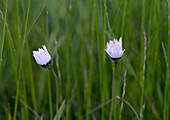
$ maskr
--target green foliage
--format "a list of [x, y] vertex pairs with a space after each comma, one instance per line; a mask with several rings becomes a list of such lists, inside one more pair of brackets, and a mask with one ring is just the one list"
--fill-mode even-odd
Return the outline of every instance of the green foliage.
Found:
[[[65, 107], [65, 100], [64, 100], [59, 108], [58, 113], [58, 120], [60, 120], [64, 111]], [[53, 120], [56, 120], [56, 114], [54, 118]]]
[[[170, 56], [170, 40], [167, 39], [170, 37], [168, 18], [168, 0], [76, 0], [0, 0], [0, 109], [0, 120], [7, 120], [10, 112], [13, 120], [21, 119], [26, 120], [48, 119], [52, 120], [55, 116], [56, 110], [56, 86], [54, 76], [47, 70], [42, 69], [36, 62], [32, 55], [32, 51], [36, 50], [45, 44], [53, 59], [53, 68], [60, 82], [60, 106], [61, 120], [76, 119], [82, 119], [91, 120], [100, 119], [104, 120], [109, 118], [110, 103], [111, 95], [111, 85], [113, 70], [112, 63], [104, 50], [107, 41], [114, 38], [118, 39], [122, 36], [123, 47], [125, 50], [123, 57], [118, 63], [115, 76], [115, 96], [122, 96], [123, 91], [125, 94], [123, 99], [125, 104], [121, 107], [122, 101], [115, 98], [114, 100], [115, 107], [113, 112], [113, 118], [118, 118], [121, 110], [121, 119], [131, 120], [137, 116], [147, 120], [158, 119], [169, 120], [170, 94], [169, 90], [170, 86], [169, 73], [170, 68], [169, 64]], [[124, 71], [127, 70], [126, 81], [126, 88], [124, 92], [123, 88]], [[144, 39], [143, 33], [145, 29], [147, 39]]]

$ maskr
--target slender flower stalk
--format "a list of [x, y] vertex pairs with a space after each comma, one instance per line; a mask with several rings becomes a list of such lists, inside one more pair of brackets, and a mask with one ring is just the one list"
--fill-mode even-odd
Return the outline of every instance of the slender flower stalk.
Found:
[[56, 84], [56, 120], [58, 120], [58, 111], [59, 97], [59, 83], [57, 75], [52, 67], [53, 63], [53, 60], [52, 62], [51, 57], [47, 50], [46, 46], [44, 45], [43, 44], [43, 49], [41, 48], [39, 48], [39, 51], [33, 51], [33, 55], [36, 61], [42, 68], [50, 70], [53, 74], [55, 78]]
[[110, 109], [109, 120], [112, 120], [112, 116], [114, 104], [114, 100], [113, 102], [114, 98], [114, 81], [116, 69], [117, 63], [117, 61], [115, 61], [113, 72], [112, 83], [112, 93], [111, 104]]
[[113, 72], [112, 85], [112, 99], [110, 109], [109, 120], [112, 120], [112, 117], [114, 105], [114, 100], [113, 102], [114, 96], [114, 81], [116, 69], [117, 64], [118, 60], [120, 60], [125, 50], [122, 49], [122, 38], [121, 36], [118, 42], [117, 39], [114, 39], [112, 42], [111, 40], [108, 42], [107, 43], [105, 51], [106, 51], [109, 56], [109, 57], [111, 60], [111, 61], [115, 63], [114, 66]]
[[53, 74], [55, 78], [56, 82], [56, 120], [58, 120], [58, 111], [59, 97], [59, 83], [58, 78], [53, 68], [50, 68], [50, 70]]

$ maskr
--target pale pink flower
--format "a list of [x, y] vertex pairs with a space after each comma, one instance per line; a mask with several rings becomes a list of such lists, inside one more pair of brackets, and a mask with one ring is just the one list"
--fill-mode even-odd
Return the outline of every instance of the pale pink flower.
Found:
[[111, 41], [111, 40], [108, 42], [107, 43], [106, 49], [105, 50], [109, 56], [113, 61], [119, 60], [122, 56], [125, 50], [122, 49], [122, 38], [121, 36], [118, 42], [117, 39], [114, 39], [114, 41]]
[[41, 48], [40, 47], [38, 51], [33, 51], [33, 55], [37, 63], [42, 66], [46, 65], [51, 61], [51, 57], [47, 50], [47, 49], [45, 45], [41, 46], [43, 47], [43, 49]]

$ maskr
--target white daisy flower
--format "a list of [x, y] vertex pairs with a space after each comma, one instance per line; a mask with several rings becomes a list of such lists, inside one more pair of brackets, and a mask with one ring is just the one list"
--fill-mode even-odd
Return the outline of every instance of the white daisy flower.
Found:
[[122, 49], [122, 38], [121, 36], [118, 42], [117, 39], [114, 39], [114, 41], [111, 41], [111, 40], [108, 42], [107, 43], [106, 49], [105, 50], [109, 56], [113, 61], [115, 61], [119, 60], [122, 56], [125, 50]]
[[45, 67], [50, 68], [46, 66], [50, 66], [48, 64], [52, 62], [51, 59], [51, 57], [47, 50], [46, 46], [45, 45], [41, 46], [43, 47], [43, 49], [41, 48], [40, 47], [38, 51], [33, 51], [33, 55], [37, 63], [41, 66], [47, 68]]

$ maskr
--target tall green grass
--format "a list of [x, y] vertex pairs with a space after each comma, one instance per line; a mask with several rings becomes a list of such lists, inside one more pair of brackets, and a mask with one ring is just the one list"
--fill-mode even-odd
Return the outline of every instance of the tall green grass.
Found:
[[[50, 0], [46, 1], [36, 0], [30, 0], [26, 1], [20, 0], [0, 0], [0, 93], [0, 119], [8, 119], [9, 113], [11, 114], [13, 120], [20, 119], [26, 120], [43, 118], [53, 120], [56, 112], [56, 87], [55, 78], [52, 73], [39, 67], [32, 55], [32, 51], [37, 49], [45, 44], [47, 47], [53, 59], [53, 67], [60, 82], [60, 98], [59, 106], [64, 105], [63, 102], [65, 99], [65, 108], [61, 119], [70, 120], [80, 119], [93, 120], [100, 119], [104, 120], [109, 118], [111, 96], [113, 69], [112, 63], [104, 50], [107, 41], [114, 38], [118, 39], [122, 36], [123, 47], [125, 50], [123, 57], [118, 63], [114, 80], [114, 100], [113, 119], [139, 119], [138, 115], [142, 119], [158, 119], [169, 120], [170, 97], [169, 86], [169, 58], [170, 44], [168, 39], [169, 35], [169, 20], [168, 22], [169, 9], [167, 0], [142, 0], [138, 1], [128, 0], [59, 0]], [[147, 40], [143, 34], [144, 30], [147, 35]], [[123, 71], [127, 71], [126, 78]], [[10, 112], [8, 109], [10, 106]]]

